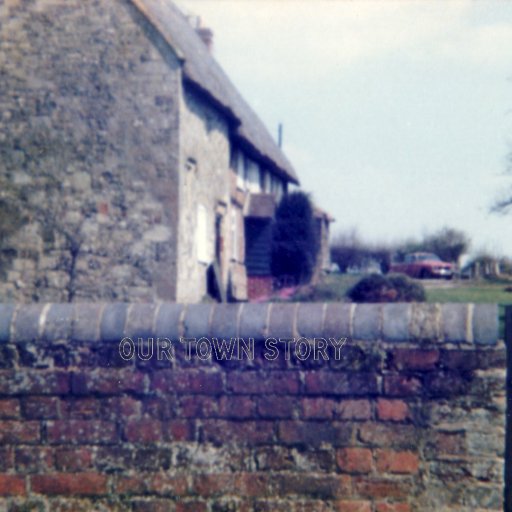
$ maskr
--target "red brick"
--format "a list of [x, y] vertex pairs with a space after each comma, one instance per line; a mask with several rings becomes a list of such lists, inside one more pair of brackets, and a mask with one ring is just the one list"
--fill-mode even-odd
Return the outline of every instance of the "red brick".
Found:
[[38, 446], [27, 447], [19, 448], [15, 450], [15, 462], [17, 473], [31, 473], [46, 472], [53, 469], [54, 465], [54, 455], [52, 449]]
[[415, 448], [418, 442], [418, 438], [416, 430], [412, 425], [376, 423], [365, 423], [360, 426], [358, 430], [358, 436], [361, 442], [372, 446], [401, 448]]
[[221, 394], [223, 390], [222, 372], [203, 369], [190, 369], [188, 370], [163, 370], [155, 372], [152, 376], [151, 381], [151, 389], [166, 393], [173, 392], [194, 394], [215, 395]]
[[366, 420], [371, 418], [371, 403], [367, 400], [344, 400], [339, 402], [337, 407], [336, 416], [343, 420]]
[[222, 397], [220, 401], [219, 416], [226, 418], [254, 418], [256, 415], [256, 404], [252, 397], [232, 395]]
[[69, 380], [69, 373], [64, 371], [42, 370], [38, 370], [31, 368], [26, 371], [0, 370], [0, 394], [7, 395], [13, 395], [17, 394], [26, 395], [63, 395], [69, 393], [70, 389]]
[[104, 444], [113, 443], [117, 441], [116, 423], [104, 421], [80, 420], [56, 420], [47, 422], [47, 432], [48, 442], [52, 444]]
[[279, 446], [265, 446], [255, 450], [255, 457], [258, 469], [264, 471], [275, 470], [275, 471], [295, 469], [296, 463], [292, 452], [293, 448], [287, 448]]
[[392, 351], [392, 366], [399, 370], [434, 370], [439, 360], [440, 355], [438, 350], [399, 349]]
[[117, 396], [102, 401], [102, 404], [106, 411], [103, 417], [113, 420], [139, 417], [141, 413], [142, 405], [141, 401], [135, 399], [127, 396]]
[[180, 500], [176, 505], [175, 512], [207, 512], [207, 506], [205, 502], [195, 500], [191, 501], [184, 501]]
[[228, 442], [235, 442], [250, 445], [257, 445], [272, 442], [274, 438], [274, 425], [272, 421], [236, 421], [238, 422], [223, 420], [204, 420], [202, 423], [203, 434], [205, 441], [220, 444], [224, 444]]
[[371, 450], [364, 448], [344, 448], [338, 450], [336, 458], [338, 466], [342, 472], [357, 473], [369, 473], [372, 469], [372, 454]]
[[[210, 398], [212, 397], [197, 395], [187, 395], [181, 397], [179, 407], [180, 417], [189, 418], [204, 418], [217, 417], [219, 414], [219, 402]], [[228, 397], [222, 397], [223, 399]]]
[[190, 441], [194, 440], [194, 428], [193, 424], [189, 421], [185, 420], [172, 420], [164, 424], [168, 436], [171, 441]]
[[426, 447], [426, 452], [439, 455], [460, 455], [466, 453], [466, 442], [465, 433], [461, 432], [446, 433], [444, 432], [433, 432], [431, 435]]
[[14, 451], [12, 447], [0, 447], [0, 473], [8, 471], [14, 469]]
[[4, 399], [0, 401], [0, 419], [18, 419], [20, 415], [20, 407], [18, 399]]
[[370, 501], [354, 501], [342, 500], [335, 503], [335, 510], [338, 512], [372, 512], [371, 503]]
[[141, 420], [133, 420], [127, 422], [124, 428], [124, 434], [127, 441], [137, 443], [147, 443], [163, 441], [163, 433], [162, 424], [160, 421], [153, 419], [143, 419]]
[[267, 496], [272, 494], [272, 484], [273, 476], [263, 472], [258, 473], [239, 473], [236, 477], [235, 482], [235, 486], [240, 496], [249, 497], [260, 497]]
[[444, 371], [442, 372], [434, 372], [426, 376], [425, 382], [425, 386], [430, 396], [441, 397], [452, 397], [455, 395], [466, 395], [470, 387], [470, 380], [457, 371]]
[[386, 499], [407, 499], [407, 497], [411, 495], [411, 483], [405, 481], [389, 480], [383, 479], [371, 480], [366, 476], [364, 477], [354, 477], [353, 487], [355, 492], [361, 497], [371, 499], [379, 498]]
[[102, 368], [86, 373], [77, 373], [72, 375], [72, 388], [74, 393], [78, 395], [85, 395], [94, 393], [108, 395], [117, 395], [126, 392], [144, 393], [145, 389], [145, 375], [139, 371], [132, 368], [124, 369], [106, 369]]
[[297, 400], [296, 397], [290, 396], [266, 396], [258, 399], [258, 412], [261, 417], [266, 418], [293, 418]]
[[0, 474], [0, 496], [18, 496], [26, 494], [25, 485], [25, 481], [23, 477], [19, 476]]
[[31, 444], [39, 442], [40, 438], [40, 424], [36, 421], [23, 421], [7, 420], [5, 421], [0, 421], [0, 444]]
[[102, 406], [102, 401], [97, 398], [81, 398], [68, 401], [62, 403], [61, 407], [62, 411], [62, 415], [64, 418], [77, 419], [98, 419]]
[[60, 399], [57, 397], [37, 396], [39, 397], [28, 397], [22, 401], [23, 416], [27, 419], [55, 419], [59, 417], [59, 407]]
[[333, 419], [338, 405], [336, 400], [323, 398], [317, 397], [319, 398], [306, 398], [301, 400], [301, 404], [302, 416], [307, 419]]
[[422, 385], [420, 380], [416, 377], [400, 375], [390, 375], [384, 377], [384, 394], [392, 396], [416, 396], [420, 394], [422, 390]]
[[378, 391], [376, 375], [372, 373], [340, 372], [324, 371], [311, 371], [306, 373], [305, 377], [306, 393], [311, 394], [344, 395], [364, 395], [373, 394]]
[[217, 473], [213, 474], [209, 474], [195, 475], [193, 479], [193, 493], [204, 497], [208, 497], [226, 495], [234, 493], [236, 490], [236, 476], [231, 473]]
[[117, 480], [116, 485], [116, 492], [123, 494], [141, 495], [144, 494], [155, 494], [161, 496], [167, 495], [174, 496], [183, 496], [188, 494], [188, 484], [185, 476], [171, 476], [160, 473], [149, 473], [147, 474], [141, 474], [131, 477], [124, 477], [120, 476]]
[[103, 495], [107, 493], [107, 476], [95, 473], [77, 473], [73, 474], [59, 473], [46, 475], [36, 475], [32, 477], [31, 482], [33, 492], [48, 495], [65, 495], [70, 496], [79, 495], [88, 496]]
[[263, 297], [270, 297], [273, 291], [273, 278], [270, 276], [249, 276], [247, 282], [247, 287], [248, 299], [252, 300]]
[[58, 470], [66, 472], [71, 472], [89, 470], [92, 466], [93, 455], [91, 450], [87, 448], [78, 448], [76, 449], [60, 449], [56, 451], [55, 458], [55, 464]]
[[[181, 416], [183, 415], [179, 413], [178, 404], [178, 397], [167, 393], [166, 395], [152, 398], [144, 397], [143, 401], [132, 404], [126, 403], [127, 414], [122, 414], [120, 407], [123, 404], [118, 404], [119, 406], [117, 412], [112, 412], [111, 416], [115, 416], [117, 418], [127, 418], [131, 416], [134, 419], [142, 417], [147, 419], [149, 417], [164, 420]], [[209, 398], [201, 395], [195, 395], [195, 398], [204, 399]]]
[[227, 373], [227, 389], [238, 394], [298, 394], [300, 387], [299, 373], [295, 371], [271, 371], [263, 375], [260, 371], [251, 371], [243, 372], [236, 371]]
[[413, 474], [418, 472], [419, 462], [418, 455], [409, 451], [404, 451], [398, 452], [387, 450], [377, 450], [377, 470], [382, 473]]
[[410, 418], [410, 412], [407, 403], [401, 400], [395, 400], [379, 399], [377, 402], [377, 416], [379, 420], [386, 421], [402, 421], [406, 420]]
[[296, 495], [317, 498], [327, 500], [338, 498], [344, 498], [351, 493], [352, 478], [348, 475], [315, 475], [304, 473], [279, 473], [274, 476], [275, 493], [282, 498], [288, 495]]
[[171, 505], [168, 499], [157, 499], [144, 497], [136, 500], [132, 500], [130, 504], [130, 511], [135, 512], [169, 512], [169, 510], [175, 510], [174, 508], [170, 508]]
[[377, 503], [376, 508], [376, 512], [411, 512], [410, 505], [406, 503]]
[[452, 370], [470, 371], [480, 367], [480, 358], [478, 352], [471, 350], [448, 350], [441, 352], [441, 362], [443, 367]]
[[297, 444], [311, 446], [319, 446], [323, 443], [328, 443], [337, 446], [345, 444], [349, 441], [352, 435], [352, 425], [333, 422], [294, 421], [280, 421], [278, 427], [279, 439], [286, 444]]

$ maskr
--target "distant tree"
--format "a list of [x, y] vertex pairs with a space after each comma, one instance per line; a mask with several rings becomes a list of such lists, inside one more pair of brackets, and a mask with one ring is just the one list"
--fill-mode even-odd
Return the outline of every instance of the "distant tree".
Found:
[[451, 262], [458, 262], [460, 256], [466, 252], [470, 246], [470, 238], [463, 232], [452, 228], [444, 227], [439, 231], [425, 238], [422, 244], [425, 250], [436, 254], [443, 260]]
[[316, 263], [319, 246], [312, 203], [308, 195], [300, 190], [285, 195], [277, 207], [273, 229], [271, 250], [272, 258], [271, 268], [273, 276], [277, 278], [290, 277], [297, 283], [307, 283], [312, 277]]
[[331, 261], [337, 264], [341, 272], [346, 272], [349, 267], [355, 266], [359, 266], [363, 263], [365, 248], [358, 235], [356, 229], [353, 229], [344, 233], [339, 233], [335, 238], [331, 246]]
[[361, 240], [355, 228], [345, 232], [339, 233], [334, 239], [331, 245], [331, 261], [337, 264], [341, 272], [346, 272], [349, 267], [360, 267], [371, 262], [375, 262], [379, 264], [383, 273], [387, 272], [389, 268], [391, 260], [391, 249], [384, 244], [373, 244], [365, 242]]

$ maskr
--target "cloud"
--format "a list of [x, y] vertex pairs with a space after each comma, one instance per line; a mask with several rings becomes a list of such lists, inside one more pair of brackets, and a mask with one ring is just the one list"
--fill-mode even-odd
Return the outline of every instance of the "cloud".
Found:
[[[375, 59], [387, 55], [398, 55], [403, 58], [416, 59], [442, 58], [459, 62], [464, 60], [483, 65], [497, 61], [509, 63], [509, 49], [512, 45], [512, 25], [496, 20], [482, 24], [478, 24], [478, 12], [490, 6], [484, 2], [456, 1], [452, 2], [400, 1], [298, 1], [237, 1], [181, 0], [180, 4], [201, 15], [205, 22], [213, 25], [226, 63], [234, 59], [240, 75], [251, 71], [262, 80], [281, 75], [284, 67], [288, 76], [297, 77], [307, 75], [320, 79], [361, 61]], [[512, 16], [512, 5], [504, 8]]]

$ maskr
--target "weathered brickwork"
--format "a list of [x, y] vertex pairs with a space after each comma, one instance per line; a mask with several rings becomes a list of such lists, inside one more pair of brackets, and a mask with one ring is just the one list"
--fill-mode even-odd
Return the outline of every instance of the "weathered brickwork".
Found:
[[[496, 306], [303, 304], [203, 305], [106, 303], [80, 304], [0, 305], [0, 510], [77, 511], [205, 511], [238, 510], [242, 511], [463, 512], [502, 510], [505, 413], [505, 348], [497, 336], [497, 310]], [[240, 352], [237, 361], [223, 356], [216, 338], [254, 337], [253, 352]], [[130, 360], [130, 341], [146, 341]], [[279, 337], [297, 339], [307, 335], [296, 345], [271, 339]], [[304, 357], [308, 345], [319, 357]], [[197, 344], [178, 342], [180, 337], [197, 340]], [[153, 354], [148, 339], [153, 338]]]

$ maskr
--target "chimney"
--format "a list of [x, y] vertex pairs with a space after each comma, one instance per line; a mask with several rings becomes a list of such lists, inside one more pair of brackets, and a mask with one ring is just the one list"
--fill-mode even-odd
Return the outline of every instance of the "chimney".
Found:
[[212, 52], [213, 44], [213, 31], [209, 28], [202, 26], [201, 22], [201, 18], [198, 17], [196, 26], [195, 30], [198, 35], [201, 39], [209, 51]]

